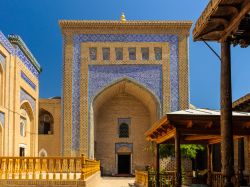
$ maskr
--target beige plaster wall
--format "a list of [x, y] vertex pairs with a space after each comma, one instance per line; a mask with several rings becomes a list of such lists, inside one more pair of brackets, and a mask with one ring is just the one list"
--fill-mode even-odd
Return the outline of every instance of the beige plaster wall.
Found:
[[[149, 129], [150, 125], [150, 114], [148, 108], [136, 98], [126, 93], [120, 93], [120, 94], [108, 100], [100, 107], [99, 111], [93, 111], [97, 113], [95, 120], [95, 146], [95, 157], [101, 160], [101, 164], [104, 169], [104, 174], [117, 174], [116, 160], [115, 143], [133, 143], [132, 158], [132, 166], [133, 174], [135, 169], [144, 169], [146, 165], [152, 162], [150, 155], [152, 159], [152, 153], [145, 150], [149, 145], [144, 136], [145, 131]], [[129, 130], [129, 138], [119, 138], [118, 129], [118, 118], [131, 118], [131, 122]]]
[[39, 102], [39, 109], [41, 109], [45, 110], [51, 114], [53, 118], [53, 133], [51, 134], [39, 134], [38, 137], [38, 148], [39, 152], [43, 149], [47, 152], [47, 156], [60, 156], [61, 154], [61, 108], [61, 99], [40, 99]]
[[[2, 144], [0, 153], [4, 156], [19, 156], [19, 149], [20, 145], [25, 145], [26, 156], [37, 156], [38, 152], [38, 138], [37, 134], [38, 114], [39, 80], [36, 78], [18, 57], [8, 52], [4, 46], [0, 42], [0, 53], [6, 57], [6, 61], [4, 70], [3, 75], [4, 84], [3, 88], [3, 92], [4, 102], [0, 105], [0, 110], [4, 115], [5, 120], [4, 121], [2, 132]], [[27, 100], [21, 103], [20, 98], [20, 90], [23, 89], [28, 95], [34, 99], [35, 103], [34, 111], [29, 107], [25, 107], [26, 112], [29, 113], [32, 118], [27, 118], [26, 135], [25, 137], [21, 137], [20, 134], [21, 110], [21, 105], [30, 106], [30, 104]], [[36, 89], [34, 89], [25, 81], [21, 77], [21, 71], [36, 85]]]

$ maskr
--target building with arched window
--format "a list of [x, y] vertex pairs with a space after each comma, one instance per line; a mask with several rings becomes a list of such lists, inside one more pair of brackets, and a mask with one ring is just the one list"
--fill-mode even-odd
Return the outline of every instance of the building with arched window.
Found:
[[151, 144], [145, 140], [144, 134], [156, 120], [160, 119], [162, 115], [168, 112], [189, 108], [188, 38], [191, 22], [187, 21], [126, 21], [123, 17], [122, 21], [96, 21], [82, 20], [76, 21], [64, 20], [59, 23], [62, 31], [64, 44], [63, 63], [63, 83], [61, 129], [61, 149], [62, 155], [67, 156], [79, 155], [83, 153], [89, 157], [101, 160], [101, 165], [103, 169], [103, 174], [109, 175], [122, 174], [134, 174], [135, 170], [144, 169], [147, 165], [154, 164], [152, 153], [148, 151]]
[[26, 45], [20, 37], [16, 35], [9, 35], [7, 38], [0, 30], [0, 156], [38, 156], [38, 137], [37, 133], [38, 125], [38, 109], [39, 87], [39, 74], [41, 70], [40, 66]]
[[39, 99], [39, 114], [38, 135], [38, 147], [39, 155], [43, 154], [43, 155], [48, 156], [60, 156], [61, 154], [61, 133], [62, 135], [61, 128], [61, 98], [59, 97], [52, 97], [54, 98], [44, 99]]

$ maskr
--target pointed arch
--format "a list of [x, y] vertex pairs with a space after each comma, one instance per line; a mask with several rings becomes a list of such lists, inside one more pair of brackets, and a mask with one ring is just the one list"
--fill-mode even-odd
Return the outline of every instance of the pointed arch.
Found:
[[89, 112], [89, 157], [94, 157], [94, 150], [95, 140], [94, 136], [95, 132], [95, 126], [96, 116], [98, 116], [98, 114], [99, 110], [104, 103], [117, 96], [124, 93], [131, 96], [140, 102], [149, 112], [149, 118], [150, 124], [155, 121], [160, 117], [161, 113], [161, 107], [160, 102], [157, 96], [150, 90], [143, 85], [132, 79], [127, 77], [121, 79], [119, 79], [113, 82], [102, 89], [93, 97], [90, 107]]
[[3, 106], [4, 104], [4, 89], [5, 91], [4, 86], [4, 69], [1, 63], [0, 64], [0, 106]]
[[47, 157], [48, 156], [47, 151], [43, 148], [39, 151], [39, 155], [38, 153], [39, 157]]
[[[20, 126], [23, 121], [24, 118], [25, 120], [25, 129], [26, 131], [24, 139], [28, 140], [27, 145], [27, 152], [30, 154], [26, 156], [33, 156], [36, 154], [35, 151], [36, 141], [35, 134], [37, 134], [36, 130], [35, 115], [33, 111], [31, 103], [27, 100], [25, 100], [21, 103], [20, 110], [20, 115], [21, 113], [20, 120]], [[19, 134], [19, 129], [18, 132]]]
[[25, 100], [21, 102], [20, 109], [22, 109], [26, 111], [31, 121], [32, 120], [34, 119], [34, 114], [31, 103], [27, 100]]
[[42, 108], [39, 111], [39, 120], [38, 133], [41, 134], [53, 134], [54, 130], [54, 118], [52, 114], [48, 111]]
[[102, 105], [108, 98], [112, 98], [116, 94], [121, 92], [124, 91], [140, 100], [140, 101], [150, 108], [151, 108], [152, 105], [156, 105], [156, 107], [157, 119], [161, 114], [161, 103], [158, 97], [150, 90], [146, 87], [135, 80], [131, 78], [127, 77], [123, 77], [125, 78], [118, 79], [101, 89], [93, 98], [91, 103], [92, 107], [96, 107], [97, 103], [99, 103], [99, 102], [97, 98], [106, 97], [106, 99], [99, 99], [101, 101], [100, 105]]

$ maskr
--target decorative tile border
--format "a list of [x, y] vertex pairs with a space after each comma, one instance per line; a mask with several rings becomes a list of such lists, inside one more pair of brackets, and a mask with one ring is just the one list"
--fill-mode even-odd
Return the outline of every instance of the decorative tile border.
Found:
[[39, 73], [35, 68], [30, 61], [25, 55], [20, 48], [16, 45], [16, 48], [14, 48], [10, 41], [6, 38], [2, 32], [0, 30], [0, 42], [6, 49], [10, 53], [13, 55], [14, 55], [18, 56], [23, 63], [33, 74], [37, 79], [39, 75]]
[[89, 65], [88, 72], [88, 93], [89, 105], [90, 105], [92, 101], [94, 96], [107, 86], [110, 85], [118, 80], [122, 80], [124, 78], [132, 79], [151, 91], [157, 98], [160, 102], [160, 106], [162, 103], [162, 65]]
[[24, 74], [21, 70], [21, 77], [29, 86], [35, 90], [36, 90], [36, 85]]
[[0, 30], [0, 43], [4, 46], [6, 50], [8, 50], [9, 53], [14, 54], [15, 50], [11, 43], [9, 41]]
[[5, 63], [6, 60], [5, 57], [0, 54], [0, 63], [5, 70], [6, 61]]
[[0, 112], [0, 121], [4, 128], [5, 122], [5, 114], [2, 112]]
[[30, 61], [25, 55], [19, 47], [17, 45], [16, 50], [15, 54], [20, 58], [20, 59], [27, 68], [31, 71], [33, 75], [37, 78], [39, 77], [39, 73], [36, 69], [32, 64]]
[[178, 36], [174, 35], [162, 34], [78, 34], [73, 37], [73, 43], [74, 48], [73, 61], [72, 98], [73, 98], [72, 103], [72, 149], [75, 150], [79, 149], [80, 129], [80, 83], [81, 55], [80, 53], [81, 49], [80, 44], [84, 42], [166, 42], [170, 44], [170, 77], [171, 99], [171, 111], [175, 111], [179, 109], [179, 89], [178, 66]]
[[20, 106], [22, 102], [26, 100], [29, 101], [29, 102], [31, 105], [33, 112], [37, 111], [35, 110], [36, 106], [36, 103], [33, 97], [30, 96], [26, 91], [21, 88], [20, 91]]
[[115, 152], [116, 152], [122, 147], [126, 147], [130, 150], [131, 150], [132, 153], [133, 151], [133, 144], [131, 143], [115, 143]]

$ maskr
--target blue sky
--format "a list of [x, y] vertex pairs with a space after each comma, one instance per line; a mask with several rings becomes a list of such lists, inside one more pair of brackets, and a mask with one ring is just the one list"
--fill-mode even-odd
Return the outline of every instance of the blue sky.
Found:
[[[194, 24], [207, 4], [208, 0], [199, 1], [195, 0], [113, 0], [44, 0], [40, 1], [36, 0], [1, 0], [0, 13], [0, 29], [6, 35], [13, 33], [21, 36], [28, 46], [43, 68], [43, 71], [40, 77], [40, 97], [44, 98], [61, 95], [62, 63], [62, 36], [58, 24], [58, 20], [63, 19], [109, 20], [118, 20], [123, 10], [125, 12], [127, 20], [191, 20]], [[220, 63], [215, 55], [201, 42], [193, 42], [190, 34], [190, 99], [191, 103], [199, 107], [218, 109], [220, 104]], [[250, 48], [242, 49], [238, 47], [232, 47], [232, 76], [233, 100], [234, 100], [250, 92]], [[221, 46], [217, 43], [210, 43], [219, 54]]]

